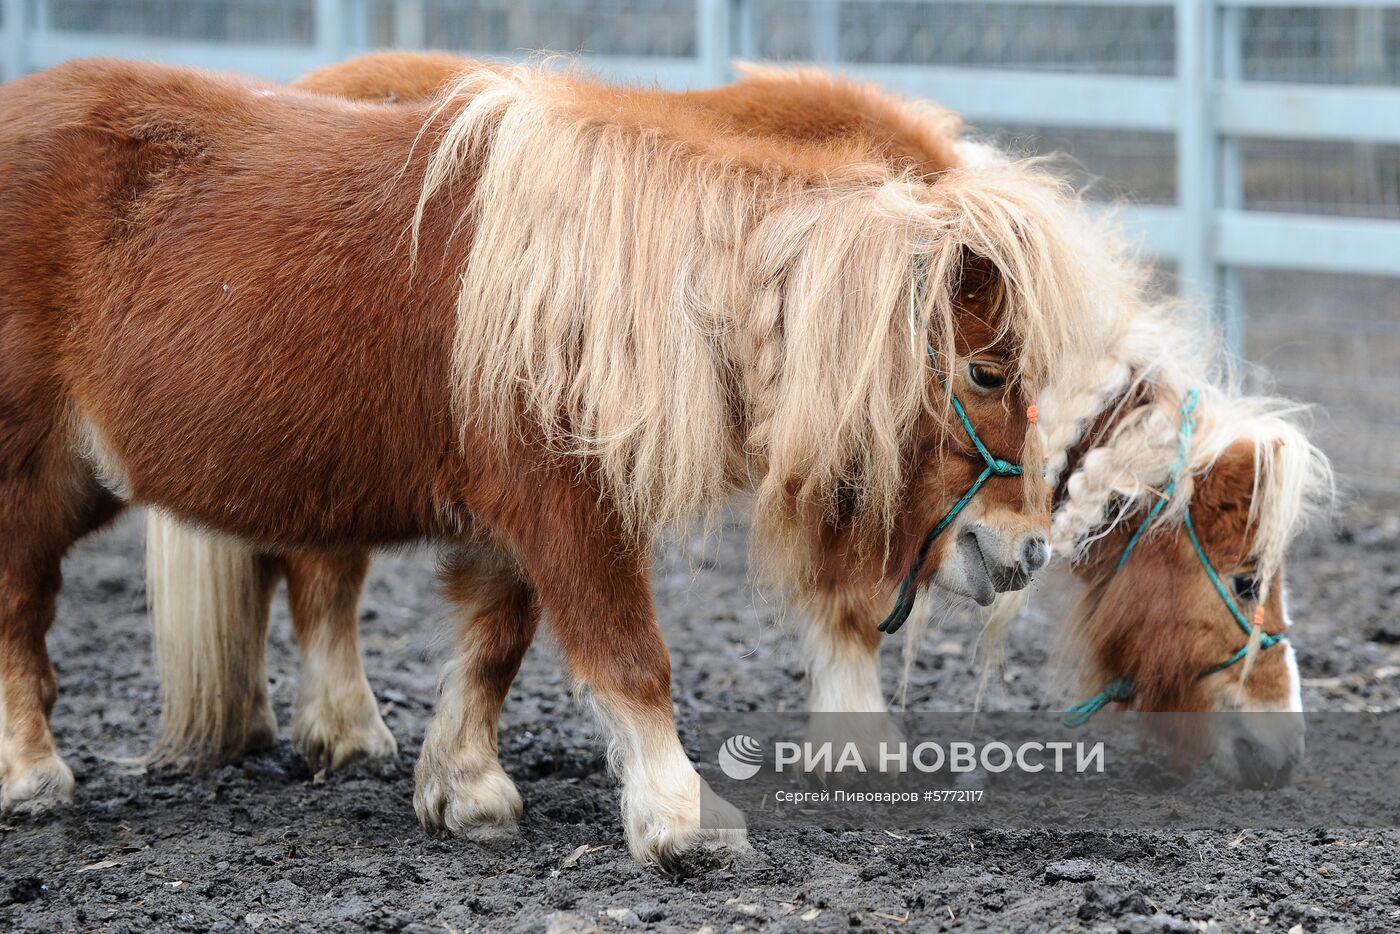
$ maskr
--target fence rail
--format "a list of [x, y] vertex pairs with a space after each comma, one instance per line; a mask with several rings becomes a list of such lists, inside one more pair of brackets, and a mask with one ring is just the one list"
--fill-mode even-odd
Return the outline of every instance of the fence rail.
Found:
[[[908, 64], [844, 64], [847, 72], [904, 92], [934, 98], [978, 122], [1154, 131], [1175, 134], [1177, 205], [1124, 208], [1124, 223], [1139, 232], [1149, 248], [1177, 264], [1181, 284], [1220, 310], [1233, 346], [1240, 348], [1244, 327], [1236, 265], [1400, 276], [1400, 222], [1271, 214], [1243, 210], [1239, 146], [1240, 140], [1341, 140], [1400, 145], [1400, 88], [1266, 83], [1243, 80], [1241, 13], [1256, 7], [1351, 8], [1353, 3], [1317, 0], [1036, 0], [1035, 6], [1158, 8], [1175, 12], [1175, 75], [1168, 78]], [[198, 66], [252, 72], [282, 81], [372, 46], [369, 0], [311, 0], [315, 30], [305, 43], [212, 42], [87, 33], [53, 27], [49, 0], [1, 0], [4, 17], [0, 61], [6, 78], [87, 54], [124, 54]], [[757, 0], [695, 0], [695, 56], [585, 55], [591, 66], [609, 75], [680, 87], [718, 83], [730, 78], [732, 59], [758, 57]], [[814, 56], [840, 61], [839, 1], [813, 0], [808, 11]], [[424, 0], [393, 3], [393, 44], [422, 44], [428, 40]], [[486, 47], [460, 51], [507, 58], [517, 52]], [[1400, 0], [1371, 0], [1368, 9], [1400, 8]], [[998, 6], [1019, 7], [1026, 0], [994, 0]], [[861, 7], [881, 6], [880, 0], [857, 0]], [[950, 0], [920, 0], [933, 6]]]

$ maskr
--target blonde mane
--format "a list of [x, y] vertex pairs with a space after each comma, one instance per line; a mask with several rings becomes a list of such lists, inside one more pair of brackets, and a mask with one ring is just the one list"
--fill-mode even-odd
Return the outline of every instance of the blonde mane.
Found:
[[[1215, 330], [1204, 314], [1183, 305], [1144, 301], [1124, 314], [1129, 326], [1116, 351], [1100, 363], [1100, 383], [1083, 385], [1043, 420], [1043, 434], [1055, 436], [1054, 447], [1046, 440], [1048, 460], [1055, 475], [1066, 468], [1070, 451], [1098, 418], [1111, 412], [1118, 416], [1105, 435], [1097, 437], [1064, 482], [1065, 492], [1052, 517], [1052, 548], [1077, 563], [1094, 545], [1125, 523], [1136, 523], [1166, 488], [1177, 456], [1181, 402], [1193, 387], [1200, 393], [1187, 461], [1172, 495], [1146, 535], [1178, 529], [1194, 494], [1196, 478], [1206, 473], [1237, 442], [1253, 444], [1254, 479], [1249, 506], [1249, 559], [1255, 564], [1261, 602], [1266, 601], [1294, 537], [1331, 501], [1335, 489], [1328, 459], [1305, 435], [1307, 407], [1285, 399], [1243, 393], [1224, 367]], [[1092, 658], [1082, 650], [1098, 589], [1091, 586], [1061, 620], [1053, 653], [1059, 674], [1053, 693], [1076, 697], [1094, 671]], [[1025, 592], [1001, 595], [987, 613], [978, 702], [994, 670], [1002, 637], [1025, 603]], [[1256, 638], [1244, 663], [1246, 675], [1258, 648]]]
[[756, 487], [755, 525], [761, 537], [833, 512], [839, 491], [857, 491], [856, 516], [889, 528], [904, 497], [914, 419], [935, 397], [925, 340], [947, 355], [954, 346], [956, 291], [966, 258], [978, 256], [996, 268], [1020, 375], [1031, 395], [1053, 380], [1073, 380], [1101, 355], [1110, 327], [1086, 313], [1102, 274], [1081, 252], [1081, 210], [1067, 187], [1024, 162], [950, 171], [924, 182], [883, 163], [878, 153], [739, 134], [674, 107], [658, 92], [613, 87], [579, 76], [520, 67], [467, 74], [445, 92], [424, 130], [435, 138], [417, 212], [466, 172], [476, 188], [463, 217], [473, 236], [463, 269], [453, 366], [457, 418], [486, 420], [499, 432], [537, 427], [558, 450], [594, 458], [606, 490], [635, 529], [682, 524], [713, 509], [739, 487]]
[[1051, 530], [1056, 549], [1076, 559], [1122, 522], [1139, 516], [1166, 488], [1177, 453], [1181, 402], [1193, 387], [1200, 395], [1186, 466], [1167, 504], [1155, 520], [1153, 529], [1178, 526], [1194, 495], [1194, 478], [1208, 471], [1229, 448], [1242, 441], [1253, 444], [1255, 473], [1248, 520], [1252, 531], [1249, 557], [1255, 562], [1265, 596], [1293, 538], [1330, 499], [1334, 491], [1331, 469], [1326, 456], [1307, 439], [1303, 424], [1308, 407], [1286, 399], [1242, 393], [1234, 379], [1215, 362], [1221, 357], [1214, 329], [1205, 320], [1195, 320], [1181, 308], [1146, 306], [1135, 314], [1125, 359], [1134, 376], [1120, 398], [1139, 398], [1142, 404], [1121, 414], [1108, 436], [1097, 442], [1067, 479], [1065, 500], [1056, 511]]

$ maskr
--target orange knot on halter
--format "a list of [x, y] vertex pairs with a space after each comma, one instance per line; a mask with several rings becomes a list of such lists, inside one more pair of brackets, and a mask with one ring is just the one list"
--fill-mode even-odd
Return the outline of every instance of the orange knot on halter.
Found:
[[1037, 422], [1039, 413], [1037, 405], [1030, 405], [1026, 411], [1026, 416], [1029, 422], [1033, 424]]
[[1265, 608], [1261, 605], [1255, 608], [1252, 621], [1254, 628], [1262, 630], [1265, 614]]

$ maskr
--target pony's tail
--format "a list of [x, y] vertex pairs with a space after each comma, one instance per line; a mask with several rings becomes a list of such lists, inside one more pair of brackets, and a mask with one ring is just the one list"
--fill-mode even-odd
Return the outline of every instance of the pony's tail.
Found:
[[147, 524], [147, 598], [153, 623], [155, 651], [161, 685], [162, 715], [158, 737], [144, 758], [147, 764], [198, 769], [272, 742], [276, 735], [276, 721], [266, 694], [265, 647], [271, 590], [276, 580], [276, 562], [237, 540], [198, 530], [152, 509]]

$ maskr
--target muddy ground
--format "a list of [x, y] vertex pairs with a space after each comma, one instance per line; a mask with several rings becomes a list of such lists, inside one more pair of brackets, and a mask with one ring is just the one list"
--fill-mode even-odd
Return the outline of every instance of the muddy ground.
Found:
[[[754, 855], [737, 862], [694, 859], [678, 878], [633, 863], [622, 842], [615, 787], [606, 774], [593, 727], [571, 700], [557, 654], [547, 643], [535, 646], [507, 703], [501, 742], [506, 767], [519, 784], [527, 809], [519, 839], [492, 847], [425, 835], [411, 812], [412, 766], [432, 709], [446, 608], [433, 590], [432, 555], [421, 551], [378, 558], [362, 608], [368, 672], [402, 752], [396, 762], [352, 766], [321, 779], [302, 765], [286, 738], [296, 666], [285, 609], [278, 607], [269, 666], [284, 738], [274, 750], [199, 777], [131, 772], [119, 760], [138, 754], [155, 731], [158, 707], [141, 579], [141, 521], [135, 514], [77, 548], [66, 565], [67, 584], [49, 642], [63, 691], [53, 716], [57, 737], [80, 781], [74, 808], [54, 818], [0, 822], [0, 930], [237, 930], [576, 931], [588, 929], [990, 930], [1400, 930], [1400, 832], [1340, 830], [1098, 833], [1034, 831], [884, 834], [793, 829], [753, 835]], [[1354, 509], [1332, 529], [1313, 534], [1295, 551], [1291, 586], [1297, 648], [1310, 710], [1400, 707], [1400, 513]], [[798, 709], [805, 697], [796, 654], [772, 607], [752, 594], [745, 580], [743, 529], [733, 527], [716, 550], [676, 549], [660, 561], [655, 587], [675, 666], [675, 698], [684, 736], [700, 710]], [[928, 637], [910, 686], [910, 708], [966, 709], [974, 697], [976, 625], [956, 614]], [[1025, 709], [1040, 703], [1049, 624], [1032, 618], [1010, 639], [1006, 674], [988, 699], [993, 708]], [[884, 655], [888, 685], [899, 677], [900, 651], [891, 644]]]

